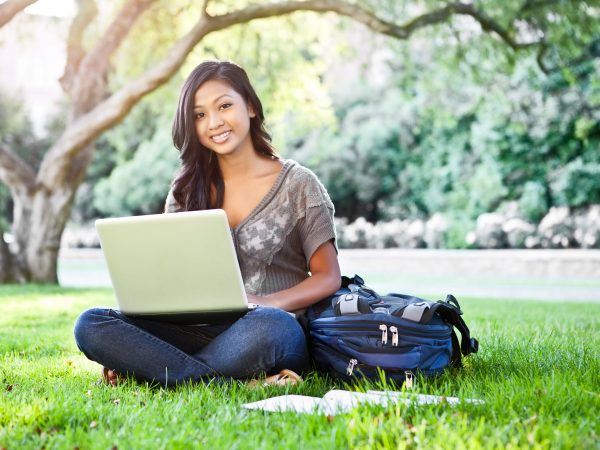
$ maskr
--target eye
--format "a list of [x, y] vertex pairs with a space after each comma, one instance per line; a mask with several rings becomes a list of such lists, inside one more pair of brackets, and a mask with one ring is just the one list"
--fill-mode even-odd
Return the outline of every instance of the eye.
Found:
[[230, 103], [225, 103], [220, 106], [220, 109], [227, 109], [231, 107], [233, 105]]
[[198, 120], [204, 117], [206, 115], [202, 112], [198, 112], [194, 113], [194, 117], [197, 121]]

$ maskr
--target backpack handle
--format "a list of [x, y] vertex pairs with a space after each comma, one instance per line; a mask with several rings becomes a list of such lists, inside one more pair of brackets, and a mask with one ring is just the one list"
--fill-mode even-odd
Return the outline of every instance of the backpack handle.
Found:
[[337, 316], [362, 314], [368, 314], [373, 312], [371, 308], [371, 301], [358, 293], [359, 292], [354, 292], [350, 293], [344, 293], [333, 298], [332, 306]]

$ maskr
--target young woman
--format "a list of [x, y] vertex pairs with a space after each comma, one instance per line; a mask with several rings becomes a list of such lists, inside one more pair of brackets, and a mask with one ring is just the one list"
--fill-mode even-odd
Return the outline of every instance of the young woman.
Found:
[[116, 310], [96, 308], [85, 311], [75, 323], [75, 339], [81, 351], [89, 358], [103, 365], [104, 378], [111, 384], [116, 384], [118, 374], [127, 374], [141, 380], [170, 385], [220, 376], [244, 379], [264, 374], [275, 374], [274, 380], [284, 380], [307, 367], [308, 355], [304, 332], [298, 321], [288, 311], [301, 317], [306, 307], [335, 292], [340, 287], [340, 271], [338, 266], [332, 204], [326, 191], [313, 173], [295, 162], [277, 157], [263, 125], [264, 117], [261, 103], [242, 68], [230, 62], [203, 62], [193, 70], [183, 86], [173, 126], [173, 141], [180, 154], [182, 164], [166, 200], [165, 213], [216, 208], [223, 208], [227, 215], [249, 301], [265, 306], [253, 310], [237, 321], [223, 325], [185, 326], [128, 317]]

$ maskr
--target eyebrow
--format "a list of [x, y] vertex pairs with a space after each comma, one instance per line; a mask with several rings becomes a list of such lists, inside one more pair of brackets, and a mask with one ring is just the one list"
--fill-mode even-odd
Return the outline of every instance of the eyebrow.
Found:
[[[233, 96], [232, 96], [228, 94], [224, 94], [216, 98], [213, 102], [213, 104], [217, 103], [218, 102], [224, 97], [229, 97], [233, 99]], [[198, 105], [194, 105], [194, 109], [202, 108], [204, 106], [202, 105], [196, 104]]]

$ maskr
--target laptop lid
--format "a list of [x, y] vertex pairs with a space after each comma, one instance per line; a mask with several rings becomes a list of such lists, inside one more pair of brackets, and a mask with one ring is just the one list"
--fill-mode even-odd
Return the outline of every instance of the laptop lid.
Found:
[[192, 322], [212, 313], [247, 312], [248, 306], [242, 279], [226, 215], [222, 209], [104, 219], [97, 220], [95, 224], [119, 307], [122, 312], [129, 315], [148, 315], [154, 318], [179, 319], [184, 322]]

